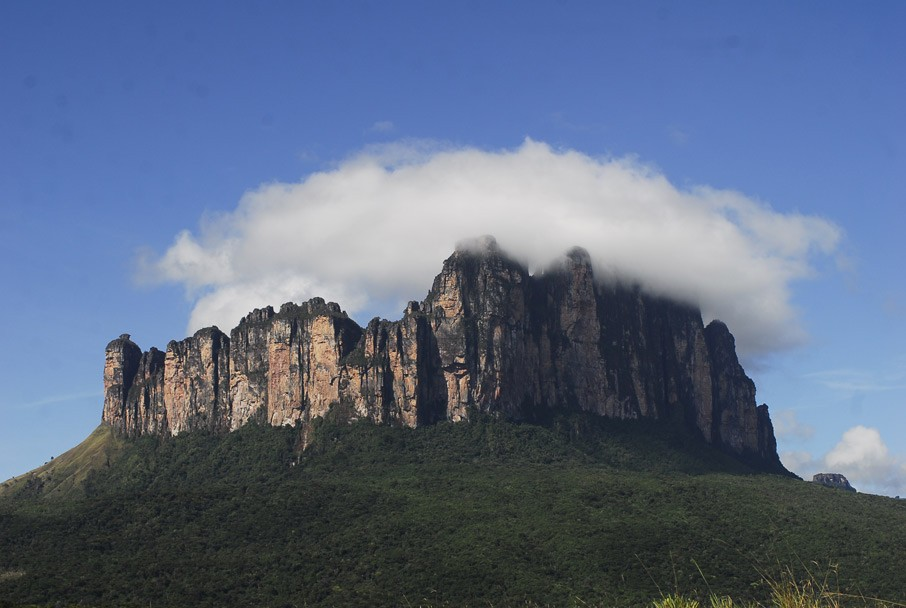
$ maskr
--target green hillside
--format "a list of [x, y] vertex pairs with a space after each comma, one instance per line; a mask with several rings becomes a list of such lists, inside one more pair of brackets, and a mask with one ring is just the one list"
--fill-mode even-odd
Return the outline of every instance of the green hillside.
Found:
[[125, 441], [114, 434], [112, 428], [100, 424], [82, 443], [25, 475], [8, 480], [0, 485], [0, 497], [13, 495], [38, 497], [56, 499], [78, 497], [83, 495], [82, 484], [92, 472], [108, 467], [122, 453], [126, 446]]
[[488, 421], [413, 429], [322, 423], [307, 451], [296, 452], [298, 431], [251, 425], [224, 437], [192, 434], [164, 441], [148, 438], [132, 442], [108, 458], [67, 495], [53, 499], [35, 484], [8, 489], [0, 499], [0, 606], [55, 603], [100, 606], [405, 606], [646, 605], [664, 593], [732, 595], [738, 601], [764, 599], [769, 593], [764, 577], [778, 576], [787, 566], [800, 575], [831, 576], [833, 587], [857, 595], [906, 602], [906, 501], [832, 490], [787, 477], [760, 474], [686, 436], [650, 423], [615, 422], [574, 415], [561, 417], [544, 427]]

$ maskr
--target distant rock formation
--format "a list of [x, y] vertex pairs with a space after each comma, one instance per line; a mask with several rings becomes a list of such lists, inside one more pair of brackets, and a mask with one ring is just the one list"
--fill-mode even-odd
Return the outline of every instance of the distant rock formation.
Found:
[[844, 475], [837, 473], [819, 473], [814, 475], [812, 480], [813, 482], [827, 487], [839, 489], [851, 492], [855, 492], [857, 491], [850, 483]]
[[254, 420], [274, 425], [303, 425], [335, 408], [344, 408], [350, 418], [415, 427], [443, 420], [465, 421], [480, 413], [516, 420], [539, 420], [554, 408], [574, 408], [618, 419], [654, 418], [685, 426], [708, 442], [763, 469], [786, 473], [779, 460], [767, 405], [755, 406], [755, 387], [738, 362], [733, 336], [719, 320], [704, 327], [700, 312], [694, 307], [643, 293], [639, 288], [595, 281], [588, 252], [574, 248], [558, 263], [534, 276], [500, 250], [492, 237], [484, 237], [459, 248], [447, 259], [423, 303], [411, 302], [398, 322], [375, 319], [362, 329], [335, 304], [316, 298], [301, 305], [285, 303], [277, 313], [270, 307], [250, 312], [228, 336], [215, 327], [203, 329], [181, 342], [170, 341], [165, 354], [153, 348], [144, 354], [125, 333], [107, 346], [104, 376], [105, 395], [103, 421], [127, 436], [174, 434], [199, 428], [224, 433]]

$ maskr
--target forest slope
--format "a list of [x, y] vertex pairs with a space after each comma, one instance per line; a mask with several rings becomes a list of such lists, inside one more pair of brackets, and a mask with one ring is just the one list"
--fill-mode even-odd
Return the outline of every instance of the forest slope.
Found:
[[615, 421], [570, 413], [541, 426], [482, 420], [467, 424], [440, 424], [417, 429], [323, 422], [316, 427], [313, 442], [303, 453], [296, 450], [298, 431], [251, 424], [225, 436], [192, 432], [173, 438], [140, 437], [85, 480], [82, 496], [47, 500], [21, 487], [0, 499], [0, 605], [82, 602], [87, 605], [223, 606], [442, 605], [470, 606], [544, 604], [643, 605], [665, 592], [729, 594], [738, 599], [766, 597], [763, 577], [788, 566], [794, 569], [836, 567], [842, 591], [906, 602], [906, 573], [902, 567], [906, 537], [906, 504], [894, 499], [841, 492], [783, 476], [759, 474], [694, 437], [653, 422]]

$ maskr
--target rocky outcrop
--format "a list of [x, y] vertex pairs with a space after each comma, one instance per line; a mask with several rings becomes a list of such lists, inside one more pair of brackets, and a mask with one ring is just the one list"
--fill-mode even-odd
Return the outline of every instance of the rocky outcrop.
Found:
[[166, 354], [153, 347], [142, 355], [132, 385], [127, 395], [123, 415], [119, 424], [112, 425], [130, 436], [146, 434], [162, 434], [168, 432], [166, 409], [164, 397], [165, 379], [163, 372]]
[[170, 342], [165, 355], [154, 349], [144, 353], [125, 335], [107, 345], [104, 421], [126, 435], [171, 434], [200, 429], [219, 432], [235, 429], [253, 420], [273, 425], [302, 425], [333, 410], [350, 418], [414, 427], [442, 420], [462, 421], [488, 414], [515, 420], [540, 420], [557, 408], [574, 408], [613, 418], [652, 418], [670, 421], [698, 433], [704, 440], [764, 469], [783, 471], [766, 406], [755, 406], [755, 387], [739, 363], [732, 334], [719, 320], [705, 327], [697, 308], [647, 294], [637, 287], [596, 281], [588, 253], [578, 247], [535, 276], [499, 249], [493, 238], [485, 237], [462, 245], [448, 258], [423, 303], [411, 302], [399, 321], [372, 320], [363, 330], [335, 304], [316, 298], [305, 303], [253, 311], [227, 336], [215, 328], [204, 329], [182, 342]]
[[855, 492], [857, 491], [850, 483], [844, 475], [837, 473], [819, 473], [814, 475], [812, 480], [813, 482], [827, 487], [844, 490], [850, 492]]
[[230, 380], [230, 342], [228, 337], [216, 327], [201, 329], [191, 337], [179, 342], [173, 340], [168, 344], [163, 366], [163, 398], [167, 425], [172, 435], [189, 430], [225, 431], [230, 429], [231, 413], [229, 396]]
[[102, 417], [103, 421], [115, 428], [130, 434], [128, 430], [135, 425], [135, 413], [128, 397], [135, 381], [141, 363], [144, 358], [142, 351], [131, 339], [130, 334], [123, 334], [118, 338], [113, 340], [107, 345], [103, 378], [104, 384], [104, 405]]
[[245, 317], [231, 333], [229, 396], [233, 414], [229, 426], [235, 429], [254, 419], [274, 425], [291, 425], [314, 416], [323, 416], [332, 403], [338, 403], [347, 382], [340, 381], [344, 371], [343, 362], [359, 341], [363, 331], [334, 303], [327, 303], [322, 299], [316, 298], [302, 305], [284, 304], [276, 314], [271, 307], [254, 311]]

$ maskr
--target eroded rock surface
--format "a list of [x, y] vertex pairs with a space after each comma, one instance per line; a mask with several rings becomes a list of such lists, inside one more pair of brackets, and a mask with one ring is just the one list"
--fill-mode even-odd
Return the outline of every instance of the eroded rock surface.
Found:
[[827, 487], [844, 490], [850, 492], [855, 492], [857, 491], [850, 483], [844, 475], [837, 473], [819, 473], [814, 475], [812, 480], [813, 482]]
[[698, 432], [704, 440], [765, 469], [783, 471], [766, 405], [756, 406], [754, 385], [739, 364], [730, 330], [718, 320], [704, 327], [697, 308], [650, 295], [635, 287], [596, 281], [588, 253], [578, 247], [536, 276], [501, 251], [492, 237], [484, 237], [459, 248], [447, 259], [423, 303], [411, 302], [399, 321], [373, 319], [363, 330], [335, 304], [316, 298], [302, 304], [285, 303], [277, 313], [270, 307], [250, 312], [228, 336], [216, 328], [203, 329], [184, 341], [170, 343], [165, 354], [153, 348], [144, 354], [126, 334], [108, 344], [104, 374], [105, 396], [103, 420], [127, 435], [172, 434], [198, 429], [226, 432], [254, 420], [273, 425], [306, 425], [335, 408], [351, 419], [414, 427], [443, 420], [465, 421], [480, 413], [527, 421], [542, 418], [553, 408], [576, 408], [612, 418], [654, 418], [668, 420]]

